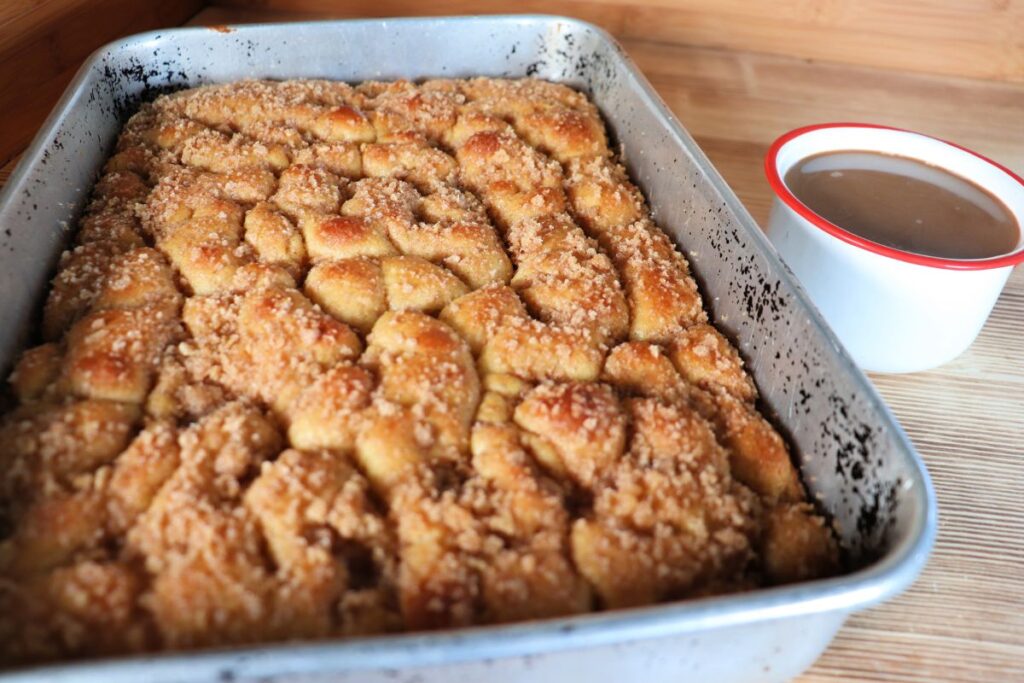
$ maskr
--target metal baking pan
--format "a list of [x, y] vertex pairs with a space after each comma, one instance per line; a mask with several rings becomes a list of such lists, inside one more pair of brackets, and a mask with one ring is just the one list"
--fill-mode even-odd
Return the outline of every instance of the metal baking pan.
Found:
[[924, 566], [936, 532], [936, 499], [920, 457], [863, 374], [857, 369], [739, 201], [622, 49], [603, 30], [575, 20], [545, 15], [349, 21], [166, 30], [129, 37], [101, 49], [86, 61], [0, 195], [0, 367], [6, 371], [24, 341], [59, 253], [124, 120], [140, 100], [163, 90], [248, 77], [362, 79], [530, 75], [567, 83], [587, 91], [604, 114], [615, 141], [623, 147], [630, 173], [648, 198], [658, 220], [689, 256], [715, 321], [737, 342], [762, 392], [765, 407], [793, 443], [805, 482], [824, 511], [831, 515], [854, 571], [836, 578], [733, 595], [527, 623], [427, 633], [126, 658], [25, 669], [0, 675], [2, 681], [347, 681], [624, 681], [782, 681], [799, 674], [819, 656], [849, 614], [897, 594], [911, 583]]

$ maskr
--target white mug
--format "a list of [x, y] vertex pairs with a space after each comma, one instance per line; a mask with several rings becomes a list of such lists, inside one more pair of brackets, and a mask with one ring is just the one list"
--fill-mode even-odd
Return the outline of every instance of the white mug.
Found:
[[1024, 235], [1011, 252], [992, 258], [960, 260], [927, 256], [891, 248], [853, 234], [815, 214], [788, 190], [783, 179], [792, 166], [809, 156], [830, 151], [874, 151], [916, 159], [950, 171], [988, 190], [1007, 206], [1019, 225], [1024, 227], [1024, 181], [1005, 167], [952, 143], [905, 130], [867, 124], [837, 123], [804, 127], [785, 134], [773, 143], [765, 159], [765, 172], [775, 195], [766, 233], [785, 262], [794, 273], [856, 362], [864, 369], [881, 372], [911, 372], [932, 368], [954, 359], [971, 345], [983, 326], [1014, 266], [1024, 260]]

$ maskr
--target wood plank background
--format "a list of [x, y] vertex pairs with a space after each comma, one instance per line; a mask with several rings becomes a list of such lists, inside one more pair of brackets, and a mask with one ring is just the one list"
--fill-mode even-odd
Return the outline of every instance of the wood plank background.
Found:
[[159, 27], [179, 24], [195, 14], [204, 4], [202, 0], [162, 0], [155, 2], [132, 0], [0, 0], [0, 112], [4, 112], [0, 137], [0, 162], [7, 160], [26, 146], [85, 58], [100, 45], [126, 35]]
[[[256, 2], [229, 1], [199, 11], [190, 21], [199, 25], [352, 16], [493, 11], [542, 11], [580, 16], [612, 30], [757, 219], [764, 225], [771, 197], [761, 171], [761, 159], [772, 139], [786, 130], [809, 123], [833, 120], [859, 120], [905, 127], [958, 141], [1024, 174], [1024, 7], [1021, 2], [837, 0], [782, 0], [769, 4], [705, 0], [574, 0], [472, 3], [462, 0], [436, 0], [427, 7], [412, 0], [263, 0]], [[963, 356], [936, 371], [900, 376], [871, 376], [924, 457], [938, 489], [941, 513], [936, 551], [920, 580], [900, 598], [851, 618], [827, 652], [800, 681], [804, 683], [847, 682], [1024, 681], [1024, 289], [1024, 269], [1017, 268], [978, 341]], [[7, 54], [9, 21], [49, 27], [50, 35], [63, 35], [59, 20], [17, 17], [7, 4], [0, 9], [0, 55]], [[30, 137], [36, 127], [23, 116], [16, 131], [9, 123], [0, 134], [0, 149], [17, 148], [7, 136]], [[24, 10], [60, 2], [82, 9], [81, 0], [14, 1]], [[193, 0], [172, 0], [174, 12], [186, 15]], [[99, 6], [128, 8], [129, 0], [100, 0]], [[139, 14], [143, 22], [159, 20], [153, 8]], [[8, 162], [0, 172], [1, 183], [14, 164]], [[65, 71], [77, 64], [67, 51]], [[88, 40], [76, 44], [84, 57]], [[11, 76], [0, 72], [0, 85]], [[12, 62], [3, 58], [4, 73]]]
[[600, 24], [619, 37], [666, 43], [745, 50], [862, 65], [980, 78], [1024, 82], [1024, 2], [1017, 0], [776, 0], [482, 0], [220, 0], [214, 3], [241, 9], [280, 10], [326, 15], [367, 16], [435, 15], [490, 13], [550, 13], [571, 15]]

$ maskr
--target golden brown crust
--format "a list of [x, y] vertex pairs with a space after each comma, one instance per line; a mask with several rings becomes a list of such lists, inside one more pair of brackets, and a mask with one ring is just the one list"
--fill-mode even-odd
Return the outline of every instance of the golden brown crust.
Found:
[[773, 508], [766, 514], [762, 553], [766, 578], [773, 583], [786, 583], [817, 578], [824, 575], [838, 564], [838, 550], [834, 537], [820, 516], [816, 514], [812, 506], [806, 503], [788, 504], [783, 503]]
[[547, 81], [482, 79], [409, 82], [252, 81], [180, 91], [147, 104], [127, 123], [58, 270], [42, 315], [41, 345], [25, 352], [10, 380], [18, 406], [0, 421], [0, 544], [0, 662], [8, 663], [531, 619], [687, 597], [826, 575], [837, 567], [836, 543], [808, 503], [784, 441], [755, 407], [757, 392], [735, 348], [710, 324], [685, 257], [653, 222], [642, 196], [612, 152], [598, 111], [582, 93]]
[[557, 473], [567, 475], [582, 486], [590, 488], [603, 479], [608, 469], [621, 458], [626, 444], [626, 420], [613, 389], [608, 384], [589, 383], [576, 383], [542, 384], [527, 393], [515, 410], [514, 421], [526, 432], [535, 451], [541, 450], [537, 441], [542, 439], [555, 453], [555, 462], [547, 461]]
[[577, 564], [608, 607], [630, 606], [686, 594], [713, 578], [727, 582], [741, 580], [740, 570], [751, 560], [757, 529], [757, 500], [750, 491], [730, 480], [726, 458], [709, 427], [695, 413], [680, 405], [670, 406], [653, 399], [634, 399], [628, 404], [636, 433], [629, 453], [615, 465], [610, 475], [611, 485], [598, 490], [592, 514], [574, 524], [572, 541]]

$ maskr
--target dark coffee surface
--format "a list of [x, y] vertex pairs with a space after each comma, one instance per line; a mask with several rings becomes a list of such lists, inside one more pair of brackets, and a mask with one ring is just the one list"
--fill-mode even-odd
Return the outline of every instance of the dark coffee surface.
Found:
[[994, 257], [1014, 251], [1020, 239], [1020, 227], [1010, 210], [991, 193], [972, 182], [943, 169], [910, 158], [865, 151], [838, 151], [809, 156], [796, 164], [786, 174], [785, 183], [792, 193], [811, 210], [841, 228], [877, 243], [917, 254], [956, 259], [977, 259]]

